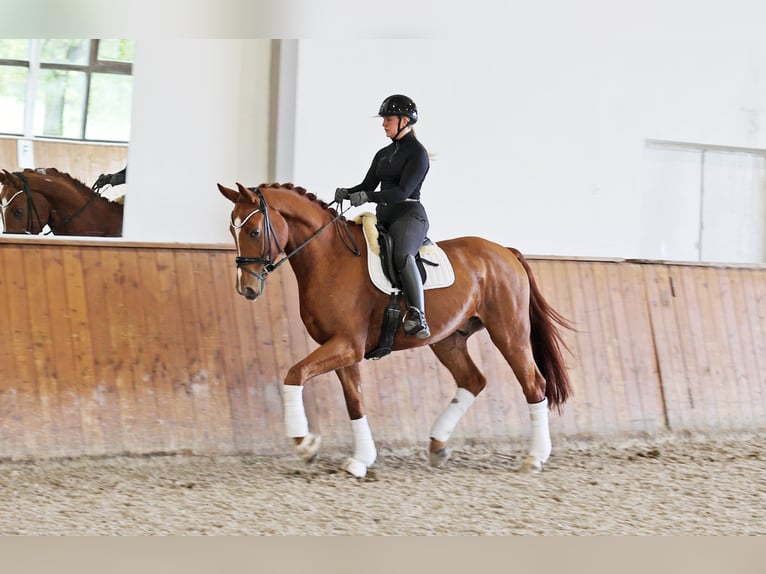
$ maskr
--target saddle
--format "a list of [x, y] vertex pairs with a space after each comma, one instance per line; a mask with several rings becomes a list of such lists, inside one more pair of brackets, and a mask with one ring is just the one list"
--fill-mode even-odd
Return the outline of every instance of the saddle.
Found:
[[[377, 218], [371, 212], [365, 212], [356, 217], [354, 221], [362, 225], [367, 246], [367, 260], [370, 279], [377, 289], [387, 294], [401, 292], [401, 284], [391, 258], [393, 240], [389, 234], [377, 224]], [[454, 281], [454, 271], [446, 253], [436, 244], [427, 237], [416, 255], [416, 260], [424, 285], [425, 290], [450, 286]]]
[[[389, 300], [384, 312], [378, 346], [365, 354], [365, 359], [379, 359], [391, 353], [396, 332], [401, 322], [403, 295], [399, 274], [393, 263], [393, 238], [385, 229], [378, 225], [376, 217], [370, 213], [364, 213], [357, 217], [356, 221], [362, 224], [368, 249], [368, 270], [372, 281], [378, 289], [389, 294]], [[426, 237], [415, 258], [425, 289], [450, 286], [454, 281], [454, 274], [452, 267], [443, 250]]]

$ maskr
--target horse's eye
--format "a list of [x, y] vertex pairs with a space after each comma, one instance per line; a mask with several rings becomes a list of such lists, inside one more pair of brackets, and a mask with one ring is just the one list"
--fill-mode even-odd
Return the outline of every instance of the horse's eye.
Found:
[[13, 216], [16, 217], [20, 217], [22, 216], [24, 212], [22, 208], [15, 208], [13, 211]]
[[260, 235], [260, 229], [256, 228], [255, 228], [250, 231], [249, 236], [254, 239]]

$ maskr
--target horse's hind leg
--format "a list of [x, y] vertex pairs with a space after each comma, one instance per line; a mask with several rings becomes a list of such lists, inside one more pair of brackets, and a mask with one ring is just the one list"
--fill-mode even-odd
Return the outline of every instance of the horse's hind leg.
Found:
[[458, 387], [455, 396], [435, 422], [430, 433], [430, 461], [432, 466], [441, 466], [449, 458], [450, 452], [447, 446], [448, 439], [459, 421], [473, 402], [475, 398], [486, 386], [486, 379], [473, 362], [468, 353], [467, 346], [467, 341], [470, 334], [466, 335], [456, 332], [451, 336], [431, 346], [438, 359], [451, 373]]
[[372, 466], [376, 459], [377, 453], [367, 418], [364, 414], [362, 403], [360, 385], [361, 377], [358, 363], [347, 367], [337, 369], [336, 373], [341, 383], [352, 429], [354, 445], [354, 455], [346, 459], [341, 465], [341, 469], [359, 478], [366, 476], [368, 467]]
[[490, 323], [487, 327], [490, 338], [509, 364], [522, 387], [529, 409], [532, 431], [528, 453], [519, 470], [523, 472], [539, 472], [550, 455], [552, 448], [550, 436], [548, 414], [548, 402], [546, 398], [546, 381], [535, 363], [528, 334], [522, 329], [523, 336], [517, 337], [515, 341], [510, 337], [507, 325], [499, 329], [493, 329], [494, 325]]

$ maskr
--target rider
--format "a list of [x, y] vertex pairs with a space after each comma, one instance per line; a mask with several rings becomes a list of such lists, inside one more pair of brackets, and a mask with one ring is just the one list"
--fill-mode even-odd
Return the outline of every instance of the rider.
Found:
[[[376, 214], [379, 223], [392, 235], [394, 244], [393, 262], [401, 277], [403, 287], [409, 306], [403, 326], [405, 333], [425, 340], [431, 334], [425, 316], [423, 285], [415, 260], [415, 255], [425, 239], [430, 224], [424, 208], [420, 201], [421, 187], [430, 166], [428, 153], [416, 137], [412, 127], [417, 122], [418, 112], [414, 101], [405, 95], [396, 94], [385, 98], [379, 109], [378, 116], [383, 117], [383, 129], [392, 142], [377, 152], [363, 181], [354, 187], [337, 189], [335, 196], [337, 203], [348, 198], [354, 207], [369, 202], [377, 203]], [[374, 191], [379, 183], [380, 191]]]

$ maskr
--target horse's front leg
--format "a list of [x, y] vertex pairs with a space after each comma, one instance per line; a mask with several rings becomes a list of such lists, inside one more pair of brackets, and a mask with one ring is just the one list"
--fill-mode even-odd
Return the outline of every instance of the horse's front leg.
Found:
[[355, 351], [348, 343], [336, 339], [327, 342], [316, 349], [305, 358], [290, 368], [285, 379], [283, 387], [283, 403], [286, 435], [293, 439], [297, 453], [305, 462], [312, 462], [316, 457], [321, 444], [321, 437], [310, 432], [303, 399], [303, 390], [305, 382], [316, 376], [357, 363], [361, 358], [361, 351]]
[[336, 373], [342, 385], [345, 400], [351, 424], [354, 444], [354, 456], [345, 459], [340, 468], [358, 478], [366, 476], [367, 470], [376, 460], [377, 452], [368, 421], [362, 406], [359, 365], [356, 363], [347, 367], [337, 369]]

